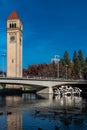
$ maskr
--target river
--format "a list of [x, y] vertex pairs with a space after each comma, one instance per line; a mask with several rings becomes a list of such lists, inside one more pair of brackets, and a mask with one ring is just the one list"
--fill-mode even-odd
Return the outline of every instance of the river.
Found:
[[27, 94], [23, 94], [19, 96], [0, 96], [0, 130], [87, 130], [87, 99], [77, 96], [62, 96], [64, 97], [49, 95], [45, 95]]

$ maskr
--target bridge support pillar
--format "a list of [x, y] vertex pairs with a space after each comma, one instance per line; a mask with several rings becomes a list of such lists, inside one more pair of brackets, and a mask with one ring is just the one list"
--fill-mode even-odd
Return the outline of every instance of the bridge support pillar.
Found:
[[43, 89], [38, 91], [37, 93], [40, 94], [40, 93], [45, 94], [53, 94], [53, 90], [52, 87], [47, 87], [49, 88], [45, 88]]

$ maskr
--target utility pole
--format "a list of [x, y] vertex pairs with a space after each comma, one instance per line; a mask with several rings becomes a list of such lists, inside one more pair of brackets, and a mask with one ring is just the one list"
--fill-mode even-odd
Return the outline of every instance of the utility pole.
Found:
[[59, 78], [59, 66], [60, 56], [59, 55], [55, 55], [54, 58], [51, 59], [51, 63], [55, 63], [57, 66], [57, 78]]
[[60, 56], [59, 55], [55, 55], [55, 59], [54, 57], [55, 61], [56, 65], [57, 63], [57, 78], [59, 78], [59, 66]]
[[59, 62], [60, 60], [58, 56], [58, 58], [58, 79], [59, 77]]

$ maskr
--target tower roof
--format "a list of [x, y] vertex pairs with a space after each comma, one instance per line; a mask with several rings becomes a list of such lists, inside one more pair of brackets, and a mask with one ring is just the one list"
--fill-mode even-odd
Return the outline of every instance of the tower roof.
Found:
[[15, 19], [19, 19], [19, 17], [16, 11], [13, 11], [8, 18], [8, 20]]

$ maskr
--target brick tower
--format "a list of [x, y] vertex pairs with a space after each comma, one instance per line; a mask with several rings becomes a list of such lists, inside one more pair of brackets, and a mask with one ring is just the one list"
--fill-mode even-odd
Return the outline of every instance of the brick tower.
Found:
[[22, 23], [16, 11], [14, 11], [7, 19], [7, 77], [22, 77]]

